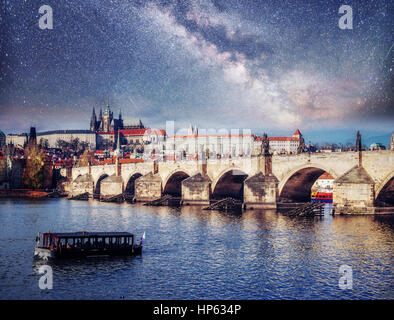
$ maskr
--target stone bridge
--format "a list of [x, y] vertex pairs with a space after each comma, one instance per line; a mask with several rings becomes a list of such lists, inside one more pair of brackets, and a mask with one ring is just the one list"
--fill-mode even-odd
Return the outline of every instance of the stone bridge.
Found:
[[107, 165], [72, 168], [71, 173], [62, 168], [62, 175], [68, 177], [70, 182], [70, 194], [75, 195], [86, 192], [104, 197], [110, 197], [125, 192], [133, 195], [136, 201], [148, 201], [159, 198], [164, 194], [170, 194], [181, 198], [184, 204], [208, 204], [212, 200], [230, 196], [241, 200], [246, 208], [275, 208], [278, 202], [304, 202], [310, 199], [311, 187], [318, 177], [326, 171], [335, 178], [333, 194], [335, 207], [341, 212], [348, 213], [373, 212], [372, 208], [381, 200], [386, 203], [392, 199], [394, 188], [394, 151], [381, 150], [379, 151], [315, 153], [285, 156], [260, 156], [245, 158], [172, 161], [156, 162], [151, 161], [136, 163]]

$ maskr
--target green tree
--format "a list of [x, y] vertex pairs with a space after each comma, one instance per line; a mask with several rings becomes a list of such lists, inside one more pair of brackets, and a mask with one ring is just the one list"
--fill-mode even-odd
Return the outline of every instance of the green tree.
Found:
[[49, 144], [48, 139], [41, 138], [39, 142], [39, 146], [44, 149], [48, 149], [49, 148]]
[[22, 179], [25, 186], [34, 189], [38, 189], [42, 188], [43, 182], [43, 172], [45, 155], [43, 151], [39, 147], [38, 145], [34, 144], [28, 144], [25, 149], [26, 165], [23, 171]]
[[80, 138], [76, 138], [72, 140], [71, 143], [71, 149], [76, 152], [78, 151], [80, 142], [79, 139]]
[[57, 139], [56, 144], [57, 147], [61, 149], [68, 148], [70, 147], [70, 144], [67, 142], [63, 140], [59, 139]]
[[94, 156], [94, 151], [87, 149], [85, 149], [82, 155], [79, 157], [78, 162], [78, 166], [88, 166], [90, 160], [90, 163], [92, 163], [92, 159]]

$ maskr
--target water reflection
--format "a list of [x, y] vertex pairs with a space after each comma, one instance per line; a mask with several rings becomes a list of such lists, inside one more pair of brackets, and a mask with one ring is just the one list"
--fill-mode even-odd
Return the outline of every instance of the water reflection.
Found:
[[43, 260], [33, 259], [33, 269], [35, 274], [40, 274], [39, 269], [41, 266], [46, 265], [52, 267], [54, 273], [66, 273], [82, 275], [84, 274], [101, 273], [115, 273], [124, 270], [131, 270], [133, 265], [135, 265], [135, 259], [143, 259], [140, 257], [128, 257], [116, 256], [114, 257], [91, 257], [83, 259], [69, 259], [51, 260], [45, 261]]
[[[118, 299], [123, 296], [127, 299], [340, 299], [394, 298], [393, 270], [394, 246], [394, 217], [352, 216], [329, 216], [327, 209], [324, 217], [308, 218], [287, 217], [273, 210], [253, 210], [240, 213], [227, 213], [203, 210], [195, 206], [176, 208], [143, 206], [139, 204], [109, 204], [96, 201], [83, 202], [54, 199], [48, 201], [0, 200], [0, 253], [3, 258], [0, 267], [0, 298], [27, 299]], [[49, 262], [33, 261], [34, 238], [37, 232], [47, 230], [64, 232], [85, 230], [94, 231], [131, 231], [139, 238], [146, 230], [146, 245], [142, 257], [95, 258]], [[52, 265], [54, 277], [54, 289], [43, 293], [38, 287], [38, 269], [43, 263]], [[351, 292], [338, 289], [338, 269], [341, 264], [352, 265], [354, 276], [354, 288]]]

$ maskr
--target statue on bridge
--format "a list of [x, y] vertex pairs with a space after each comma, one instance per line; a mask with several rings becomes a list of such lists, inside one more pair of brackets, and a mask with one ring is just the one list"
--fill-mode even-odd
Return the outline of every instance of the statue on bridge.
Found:
[[354, 151], [362, 151], [361, 136], [360, 132], [358, 131], [357, 130], [356, 146], [356, 150]]
[[205, 150], [205, 159], [208, 160], [209, 159], [210, 151], [208, 148]]
[[269, 148], [269, 140], [267, 134], [268, 133], [264, 133], [261, 147], [261, 152], [259, 152], [263, 155], [270, 155]]

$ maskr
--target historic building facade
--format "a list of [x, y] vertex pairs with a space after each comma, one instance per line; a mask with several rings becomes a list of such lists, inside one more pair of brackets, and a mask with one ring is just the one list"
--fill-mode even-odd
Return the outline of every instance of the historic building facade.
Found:
[[37, 143], [41, 144], [46, 141], [49, 148], [54, 148], [58, 147], [58, 141], [64, 141], [68, 143], [72, 143], [77, 138], [81, 144], [81, 142], [87, 143], [90, 149], [96, 149], [96, 134], [89, 130], [56, 130], [52, 131], [41, 132], [37, 133]]
[[312, 186], [312, 191], [317, 192], [319, 192], [332, 193], [333, 189], [334, 182], [335, 178], [328, 173], [326, 172], [320, 176], [315, 182]]
[[[304, 145], [304, 140], [302, 134], [298, 128], [291, 137], [268, 137], [269, 143], [270, 152], [274, 154], [295, 154], [300, 152]], [[262, 137], [255, 137], [257, 144], [262, 141]]]
[[195, 126], [190, 125], [189, 129], [185, 132], [178, 132], [175, 134], [167, 137], [166, 148], [169, 154], [174, 151], [178, 154], [188, 157], [199, 157], [209, 155], [210, 158], [249, 156], [252, 154], [253, 150], [254, 137], [249, 130], [238, 131], [218, 130], [210, 130], [202, 129], [200, 130]]
[[144, 152], [149, 155], [153, 153], [159, 153], [159, 151], [164, 150], [164, 146], [166, 139], [166, 133], [164, 129], [156, 130], [148, 128], [141, 129], [124, 129], [116, 131], [102, 132], [97, 133], [97, 147], [105, 149], [109, 149], [117, 147], [117, 141], [119, 141], [121, 147], [126, 149], [130, 149], [130, 151], [140, 153]]
[[27, 142], [28, 138], [27, 132], [22, 134], [7, 134], [5, 144], [7, 145], [12, 144], [10, 145], [18, 146], [23, 148]]

